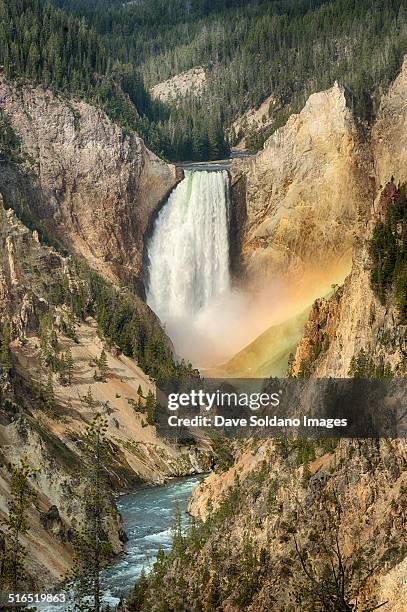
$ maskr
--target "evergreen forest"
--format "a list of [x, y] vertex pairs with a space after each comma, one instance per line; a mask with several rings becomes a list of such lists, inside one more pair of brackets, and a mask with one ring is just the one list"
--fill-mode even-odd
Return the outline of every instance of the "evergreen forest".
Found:
[[[7, 76], [50, 86], [59, 91], [86, 99], [100, 106], [126, 130], [136, 129], [152, 150], [170, 161], [216, 159], [227, 155], [234, 142], [227, 128], [248, 109], [258, 107], [269, 95], [273, 96], [269, 126], [258, 134], [246, 134], [250, 148], [257, 149], [272, 132], [283, 124], [291, 113], [299, 111], [310, 93], [330, 87], [336, 79], [347, 88], [350, 104], [362, 124], [368, 124], [377, 112], [380, 96], [397, 73], [407, 46], [407, 9], [403, 0], [147, 0], [125, 3], [117, 0], [24, 0], [0, 0], [0, 64]], [[204, 67], [207, 76], [204, 96], [188, 95], [172, 104], [151, 99], [149, 91], [152, 86], [193, 67]]]

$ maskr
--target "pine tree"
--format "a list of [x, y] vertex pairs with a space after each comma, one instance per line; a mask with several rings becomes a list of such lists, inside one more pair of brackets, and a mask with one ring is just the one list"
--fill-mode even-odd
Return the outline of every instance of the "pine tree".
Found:
[[67, 376], [68, 384], [72, 384], [72, 376], [74, 368], [74, 363], [71, 350], [72, 349], [68, 348], [65, 354], [65, 363]]
[[82, 400], [87, 407], [92, 411], [95, 406], [95, 400], [94, 400], [91, 388], [89, 386], [86, 396], [83, 397]]
[[12, 470], [10, 486], [11, 499], [8, 503], [8, 516], [0, 522], [4, 530], [5, 536], [5, 541], [3, 550], [0, 554], [0, 589], [4, 591], [6, 587], [16, 592], [26, 578], [25, 561], [27, 550], [21, 543], [21, 537], [26, 535], [29, 531], [29, 526], [26, 515], [29, 508], [36, 498], [36, 493], [32, 488], [29, 481], [34, 472], [25, 460], [22, 460], [20, 467], [14, 466]]
[[53, 378], [52, 371], [49, 371], [48, 376], [47, 382], [46, 386], [44, 390], [44, 397], [45, 403], [47, 410], [51, 413], [55, 410], [55, 397], [53, 385]]
[[143, 610], [146, 603], [146, 599], [148, 594], [148, 587], [149, 585], [147, 576], [143, 567], [139, 578], [131, 594], [126, 602], [128, 609], [132, 612], [140, 612]]
[[293, 371], [293, 369], [295, 361], [295, 357], [294, 353], [291, 352], [289, 355], [288, 359], [287, 368], [287, 375], [290, 379], [291, 378], [294, 376]]
[[218, 159], [220, 154], [219, 139], [219, 127], [216, 120], [212, 119], [209, 123], [208, 130], [208, 153], [209, 159]]
[[303, 467], [302, 478], [304, 482], [305, 483], [310, 479], [311, 475], [310, 467], [308, 458], [306, 458], [303, 463]]
[[54, 372], [58, 370], [58, 358], [57, 356], [60, 351], [60, 348], [57, 335], [53, 327], [54, 323], [53, 314], [50, 310], [41, 318], [39, 332], [41, 351], [42, 349], [42, 357], [46, 365], [50, 365]]
[[65, 385], [66, 379], [66, 365], [65, 356], [63, 352], [62, 354], [59, 361], [58, 367], [58, 371], [60, 382]]
[[193, 128], [192, 135], [192, 145], [193, 157], [195, 160], [199, 160], [203, 159], [204, 155], [205, 147], [205, 141], [201, 126], [196, 124], [195, 124]]
[[86, 494], [83, 498], [84, 519], [81, 527], [74, 535], [73, 541], [74, 547], [74, 564], [67, 577], [74, 591], [78, 609], [100, 612], [102, 596], [100, 580], [100, 574], [104, 564], [111, 556], [112, 548], [106, 537], [106, 522], [111, 513], [112, 504], [105, 465], [109, 460], [109, 451], [106, 436], [108, 425], [107, 420], [98, 412], [83, 436], [84, 464], [83, 484], [86, 488]]
[[60, 347], [57, 334], [55, 330], [53, 329], [52, 328], [49, 339], [50, 343], [50, 346], [54, 353], [54, 355], [58, 354], [61, 350]]
[[147, 414], [146, 420], [149, 425], [154, 425], [156, 422], [156, 400], [154, 394], [151, 390], [149, 390], [146, 399], [145, 407]]
[[11, 327], [8, 321], [3, 326], [2, 334], [2, 338], [0, 346], [0, 361], [2, 372], [6, 375], [8, 375], [10, 371], [12, 366], [10, 349]]
[[101, 379], [105, 381], [107, 376], [108, 370], [108, 363], [106, 353], [104, 349], [103, 348], [100, 357], [97, 362], [98, 367]]

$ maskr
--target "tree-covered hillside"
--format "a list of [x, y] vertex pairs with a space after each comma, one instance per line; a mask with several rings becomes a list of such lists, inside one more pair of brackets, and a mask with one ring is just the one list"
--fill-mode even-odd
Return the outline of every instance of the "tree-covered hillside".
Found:
[[139, 116], [135, 106], [142, 112], [145, 108], [145, 89], [136, 72], [130, 67], [123, 66], [111, 56], [108, 43], [84, 20], [65, 13], [43, 0], [0, 0], [0, 66], [8, 78], [22, 78], [89, 99], [105, 107], [111, 116], [127, 128], [134, 128]]
[[[115, 119], [128, 127], [135, 126], [151, 148], [171, 159], [197, 159], [214, 158], [225, 154], [224, 129], [235, 119], [273, 93], [272, 123], [267, 132], [252, 142], [256, 145], [285, 120], [289, 113], [298, 111], [311, 93], [331, 86], [336, 79], [348, 87], [356, 114], [363, 120], [370, 120], [376, 111], [381, 93], [394, 76], [407, 49], [407, 10], [403, 0], [145, 0], [124, 3], [118, 0], [54, 0], [57, 10], [44, 0], [1, 0], [0, 61], [11, 71], [86, 95], [102, 104]], [[143, 84], [148, 88], [194, 66], [203, 66], [208, 74], [206, 94], [198, 98], [188, 96], [177, 106], [152, 101]], [[131, 103], [137, 107], [138, 117]]]

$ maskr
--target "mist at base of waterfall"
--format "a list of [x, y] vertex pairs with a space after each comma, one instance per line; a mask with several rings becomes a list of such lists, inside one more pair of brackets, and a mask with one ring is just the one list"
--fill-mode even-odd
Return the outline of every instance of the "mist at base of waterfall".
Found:
[[285, 291], [282, 285], [276, 285], [271, 288], [260, 291], [253, 292], [230, 288], [214, 299], [192, 317], [177, 317], [167, 318], [164, 328], [174, 344], [176, 356], [190, 362], [199, 369], [206, 369], [223, 364], [245, 347], [271, 325], [276, 325], [296, 314], [302, 306], [302, 301], [291, 300], [290, 293]]
[[165, 329], [173, 343], [177, 357], [182, 358], [192, 363], [195, 367], [204, 368], [221, 363], [231, 356], [245, 344], [242, 338], [242, 323], [245, 319], [248, 305], [248, 297], [238, 292], [230, 289], [215, 298], [193, 316], [167, 317], [165, 323]]

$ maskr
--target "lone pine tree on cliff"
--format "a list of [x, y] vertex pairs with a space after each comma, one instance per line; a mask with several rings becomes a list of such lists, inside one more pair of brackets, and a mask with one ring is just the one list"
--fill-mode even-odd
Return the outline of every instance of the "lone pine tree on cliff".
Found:
[[106, 433], [108, 426], [107, 420], [98, 412], [94, 417], [92, 423], [88, 426], [82, 439], [83, 447], [83, 484], [87, 494], [81, 497], [83, 514], [81, 527], [75, 531], [73, 538], [74, 552], [74, 560], [72, 569], [67, 576], [68, 585], [72, 587], [75, 595], [75, 610], [86, 612], [99, 612], [102, 608], [102, 593], [100, 581], [100, 573], [107, 560], [111, 557], [112, 551], [111, 546], [106, 535], [107, 527], [106, 522], [111, 513], [110, 491], [107, 481], [107, 472], [105, 466], [109, 459], [108, 445], [106, 437]]
[[11, 331], [11, 327], [8, 321], [3, 326], [1, 343], [0, 344], [0, 360], [1, 368], [3, 375], [8, 375], [10, 371], [12, 366], [11, 359], [10, 345]]
[[71, 350], [72, 349], [68, 348], [65, 354], [65, 363], [67, 378], [68, 384], [72, 384], [72, 378], [74, 367], [74, 363]]
[[0, 552], [0, 590], [10, 589], [16, 592], [27, 579], [27, 573], [25, 567], [25, 562], [28, 550], [21, 544], [21, 538], [26, 536], [30, 529], [27, 517], [28, 510], [37, 497], [30, 483], [30, 479], [35, 472], [28, 464], [26, 460], [22, 460], [20, 466], [14, 466], [11, 473], [10, 490], [11, 499], [8, 503], [8, 515], [0, 523], [4, 536], [3, 546]]
[[55, 397], [53, 383], [53, 378], [52, 371], [49, 371], [48, 376], [47, 382], [46, 386], [44, 390], [44, 397], [45, 403], [47, 410], [51, 413], [55, 410]]
[[105, 382], [108, 372], [108, 363], [106, 353], [104, 349], [103, 348], [99, 359], [97, 363], [100, 374], [101, 379]]

